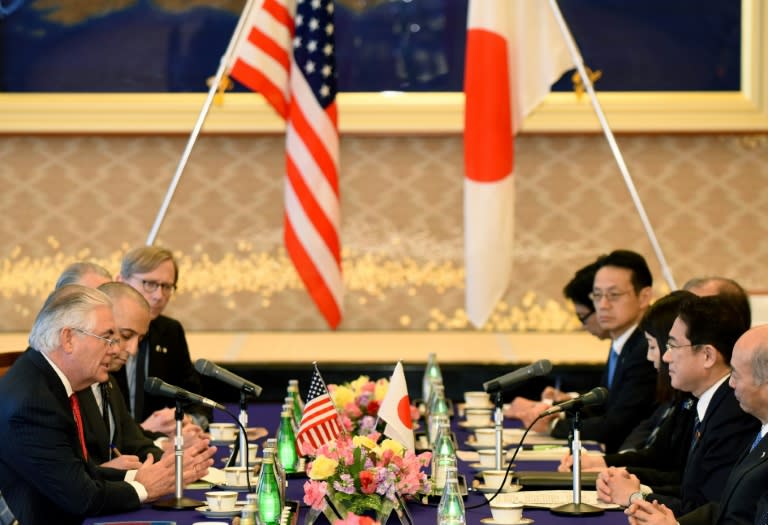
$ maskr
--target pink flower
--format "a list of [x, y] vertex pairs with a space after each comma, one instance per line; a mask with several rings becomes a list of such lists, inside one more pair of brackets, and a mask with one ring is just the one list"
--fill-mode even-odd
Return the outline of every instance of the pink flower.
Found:
[[363, 415], [361, 410], [356, 403], [347, 403], [344, 407], [344, 411], [347, 416], [351, 418], [359, 418]]
[[327, 482], [325, 481], [320, 482], [316, 481], [307, 481], [304, 485], [304, 503], [311, 506], [314, 509], [319, 510], [323, 510], [326, 506], [325, 496], [327, 492]]

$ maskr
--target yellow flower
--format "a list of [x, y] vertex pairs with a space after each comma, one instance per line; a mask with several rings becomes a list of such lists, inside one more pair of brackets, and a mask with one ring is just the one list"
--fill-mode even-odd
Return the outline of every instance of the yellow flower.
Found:
[[390, 439], [386, 439], [377, 447], [376, 452], [377, 456], [381, 457], [386, 450], [391, 450], [396, 455], [402, 456], [404, 451], [403, 445], [397, 441]]
[[355, 396], [358, 396], [362, 394], [362, 387], [369, 382], [369, 377], [362, 374], [359, 378], [351, 382], [350, 386], [354, 392]]
[[374, 395], [374, 399], [379, 402], [383, 400], [387, 392], [389, 386], [389, 382], [386, 378], [382, 378], [377, 381], [375, 386]]
[[369, 438], [365, 436], [353, 436], [353, 445], [357, 447], [363, 447], [370, 450], [375, 450], [377, 447], [376, 442]]
[[335, 406], [339, 408], [343, 408], [349, 403], [353, 403], [355, 399], [355, 393], [349, 388], [342, 385], [338, 385], [333, 391], [331, 395]]
[[338, 461], [334, 460], [322, 455], [318, 455], [314, 461], [312, 462], [310, 472], [308, 473], [308, 477], [313, 480], [323, 480], [328, 478], [334, 474], [338, 465]]

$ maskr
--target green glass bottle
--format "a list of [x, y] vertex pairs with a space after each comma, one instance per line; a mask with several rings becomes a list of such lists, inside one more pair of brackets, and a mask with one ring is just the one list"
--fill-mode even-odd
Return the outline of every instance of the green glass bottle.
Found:
[[262, 525], [279, 525], [282, 509], [282, 503], [280, 499], [280, 491], [274, 473], [273, 459], [270, 454], [264, 454], [262, 464], [257, 491], [258, 497], [258, 504], [259, 520]]
[[465, 510], [458, 482], [458, 475], [456, 467], [446, 467], [446, 480], [441, 499], [438, 506], [437, 521], [437, 525], [465, 525], [466, 521]]
[[297, 379], [290, 379], [289, 382], [288, 391], [293, 400], [293, 415], [297, 428], [300, 424], [301, 418], [303, 413], [304, 405], [303, 401], [300, 394], [299, 387], [299, 383]]
[[284, 504], [286, 500], [287, 479], [285, 471], [276, 455], [277, 447], [277, 438], [268, 438], [265, 444], [265, 450], [269, 449], [273, 459], [275, 475], [279, 485], [281, 494], [281, 500]]
[[430, 397], [433, 383], [437, 380], [442, 381], [442, 374], [436, 358], [436, 353], [430, 353], [428, 359], [423, 377], [422, 392], [422, 399], [424, 403], [427, 403]]
[[281, 412], [281, 420], [277, 438], [277, 457], [286, 473], [293, 473], [297, 471], [299, 459], [296, 446], [296, 440], [293, 428], [293, 423], [291, 419], [291, 413], [285, 410]]

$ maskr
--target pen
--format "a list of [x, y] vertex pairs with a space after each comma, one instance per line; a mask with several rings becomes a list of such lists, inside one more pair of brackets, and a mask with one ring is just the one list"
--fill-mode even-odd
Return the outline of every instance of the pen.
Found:
[[115, 457], [119, 457], [122, 455], [118, 448], [113, 444], [111, 444], [110, 447], [111, 451], [114, 456]]

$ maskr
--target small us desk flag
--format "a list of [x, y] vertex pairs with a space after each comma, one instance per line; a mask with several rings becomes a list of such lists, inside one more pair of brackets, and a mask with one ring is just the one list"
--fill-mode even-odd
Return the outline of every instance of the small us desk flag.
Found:
[[300, 454], [306, 455], [326, 443], [338, 437], [341, 432], [341, 426], [339, 422], [339, 416], [317, 367], [315, 366], [297, 436], [297, 444]]
[[410, 401], [403, 369], [402, 363], [398, 362], [392, 375], [387, 392], [380, 406], [378, 413], [379, 418], [387, 423], [383, 434], [399, 442], [409, 450], [415, 450], [413, 427], [410, 412]]

